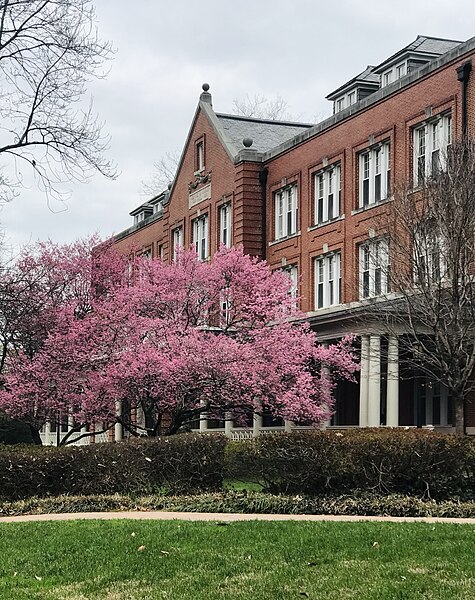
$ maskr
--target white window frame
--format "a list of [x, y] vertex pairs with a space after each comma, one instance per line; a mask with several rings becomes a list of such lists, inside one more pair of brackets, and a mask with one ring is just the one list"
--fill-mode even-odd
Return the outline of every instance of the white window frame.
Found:
[[340, 215], [341, 193], [341, 169], [340, 164], [336, 164], [327, 169], [319, 172], [314, 175], [314, 223], [318, 225], [329, 221], [336, 218]]
[[200, 261], [204, 261], [208, 259], [209, 255], [209, 244], [208, 240], [209, 234], [209, 226], [208, 215], [206, 214], [193, 220], [193, 245]]
[[153, 206], [153, 214], [163, 213], [163, 201], [157, 201]]
[[205, 167], [204, 141], [203, 138], [196, 143], [196, 173], [199, 173], [203, 171]]
[[317, 310], [341, 304], [341, 251], [336, 251], [318, 257], [314, 259], [314, 280], [315, 284], [314, 299], [315, 309]]
[[379, 296], [389, 293], [390, 289], [389, 272], [390, 265], [389, 260], [389, 250], [388, 241], [386, 238], [370, 239], [359, 246], [359, 296], [361, 300]]
[[390, 193], [391, 159], [390, 142], [386, 141], [360, 153], [359, 158], [359, 207], [362, 208], [381, 202], [387, 199]]
[[225, 247], [230, 248], [232, 245], [232, 207], [230, 202], [228, 202], [219, 207], [219, 228], [220, 226], [219, 236], [220, 244], [224, 244]]
[[178, 226], [180, 227], [176, 227], [173, 231], [173, 260], [176, 261], [177, 259], [178, 253], [178, 249], [183, 247], [183, 226]]
[[290, 236], [298, 233], [298, 198], [297, 183], [291, 185], [274, 192], [275, 231], [275, 240], [283, 239]]
[[426, 228], [420, 235], [416, 235], [414, 239], [414, 284], [425, 287], [433, 284], [438, 285], [447, 277], [447, 267], [445, 249], [446, 247], [441, 236], [434, 234]]
[[298, 293], [298, 269], [297, 265], [293, 264], [291, 265], [287, 265], [282, 267], [281, 271], [287, 275], [290, 278], [291, 282], [290, 294], [292, 298], [296, 298]]
[[446, 161], [447, 151], [451, 143], [452, 131], [452, 119], [451, 114], [445, 113], [414, 128], [413, 133], [413, 177], [415, 186], [421, 185], [424, 177], [429, 177], [434, 176], [441, 170], [445, 169]]

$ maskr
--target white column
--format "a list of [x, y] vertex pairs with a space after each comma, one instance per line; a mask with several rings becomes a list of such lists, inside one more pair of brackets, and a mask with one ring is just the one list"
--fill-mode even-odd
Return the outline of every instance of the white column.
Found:
[[262, 428], [263, 420], [262, 415], [258, 414], [259, 413], [254, 413], [253, 416], [253, 437], [255, 437], [259, 436]]
[[370, 335], [369, 354], [369, 365], [368, 388], [368, 421], [367, 423], [369, 427], [380, 427], [380, 399], [381, 369], [380, 335]]
[[201, 432], [207, 432], [208, 428], [208, 424], [207, 415], [206, 413], [202, 413], [201, 415], [200, 413], [199, 430]]
[[284, 423], [284, 431], [287, 433], [291, 433], [293, 425], [293, 422], [288, 420], [285, 420]]
[[[114, 436], [115, 442], [121, 441], [123, 438], [123, 429], [122, 424], [117, 422], [114, 427]], [[117, 401], [115, 406], [116, 410], [116, 416], [121, 416], [122, 414], [122, 403], [119, 401]]]
[[366, 427], [368, 424], [368, 395], [369, 373], [369, 335], [361, 335], [361, 352], [360, 375], [360, 398], [359, 421], [359, 427]]
[[226, 413], [225, 416], [225, 435], [230, 438], [232, 437], [232, 432], [233, 422], [230, 413]]
[[387, 426], [392, 427], [397, 427], [399, 424], [399, 357], [398, 340], [397, 336], [389, 336], [388, 343], [387, 381], [386, 421]]

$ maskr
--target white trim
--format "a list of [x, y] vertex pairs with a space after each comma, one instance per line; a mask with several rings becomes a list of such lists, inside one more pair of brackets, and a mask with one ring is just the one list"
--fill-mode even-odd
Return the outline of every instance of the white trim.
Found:
[[319, 172], [314, 175], [314, 215], [313, 222], [318, 225], [337, 218], [340, 214], [341, 192], [341, 168], [339, 163], [329, 168]]
[[390, 149], [390, 143], [386, 141], [360, 153], [359, 158], [359, 209], [372, 204], [378, 203], [386, 199], [390, 192], [390, 164], [391, 160]]
[[341, 253], [338, 251], [323, 255], [314, 259], [314, 279], [315, 283], [314, 298], [315, 309], [317, 310], [341, 304]]
[[275, 241], [296, 234], [298, 229], [298, 200], [297, 183], [292, 184], [292, 185], [282, 188], [274, 193], [275, 233]]

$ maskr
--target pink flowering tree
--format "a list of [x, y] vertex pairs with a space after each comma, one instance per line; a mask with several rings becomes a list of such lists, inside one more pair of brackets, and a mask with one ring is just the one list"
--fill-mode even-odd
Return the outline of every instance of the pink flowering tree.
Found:
[[[6, 380], [6, 389], [0, 396], [0, 406], [14, 416], [27, 416], [34, 408], [39, 422], [59, 412], [71, 415], [79, 426], [98, 421], [112, 424], [118, 420], [134, 435], [172, 434], [206, 414], [208, 418], [230, 418], [242, 424], [255, 412], [266, 412], [292, 421], [319, 424], [332, 414], [334, 385], [337, 378], [351, 379], [357, 367], [350, 339], [325, 347], [316, 344], [315, 335], [295, 307], [295, 301], [289, 294], [291, 283], [287, 275], [271, 272], [266, 263], [245, 255], [240, 249], [222, 249], [209, 264], [200, 262], [193, 251], [183, 251], [171, 266], [159, 260], [136, 259], [132, 281], [122, 278], [122, 282], [103, 294], [90, 294], [89, 310], [77, 312], [75, 301], [61, 305], [55, 317], [56, 321], [39, 352], [32, 358], [23, 353], [12, 359]], [[117, 405], [122, 406], [122, 416], [117, 416]]]

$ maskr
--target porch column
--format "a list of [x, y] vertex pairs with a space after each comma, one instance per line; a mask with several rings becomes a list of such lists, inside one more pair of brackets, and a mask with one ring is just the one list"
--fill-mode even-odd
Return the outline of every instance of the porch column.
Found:
[[379, 335], [370, 335], [369, 352], [369, 364], [368, 387], [368, 418], [367, 425], [370, 427], [380, 427], [380, 403], [381, 363], [381, 352], [380, 350], [381, 344]]
[[[122, 424], [117, 422], [114, 427], [114, 438], [115, 442], [121, 441], [123, 438], [123, 429]], [[117, 401], [115, 406], [116, 410], [116, 416], [120, 417], [121, 415], [122, 417], [122, 405], [121, 401]]]
[[389, 336], [388, 343], [387, 381], [387, 391], [386, 422], [387, 426], [392, 427], [397, 427], [399, 424], [399, 355], [398, 340], [397, 336]]
[[[227, 412], [225, 415], [225, 436], [231, 438], [232, 436], [232, 432], [233, 422], [231, 416], [231, 414]], [[201, 421], [200, 424], [201, 426]]]
[[202, 413], [201, 415], [200, 413], [199, 427], [199, 431], [203, 433], [203, 432], [206, 433], [208, 429], [208, 422], [207, 415], [206, 413]]
[[259, 413], [254, 413], [253, 416], [253, 430], [252, 434], [254, 438], [255, 437], [259, 436], [263, 425], [263, 420], [262, 415], [258, 414]]
[[293, 425], [293, 422], [288, 420], [285, 420], [284, 423], [284, 431], [287, 433], [291, 433]]
[[369, 335], [361, 335], [361, 352], [360, 375], [360, 397], [359, 420], [359, 427], [366, 427], [368, 424], [368, 396], [369, 374]]

